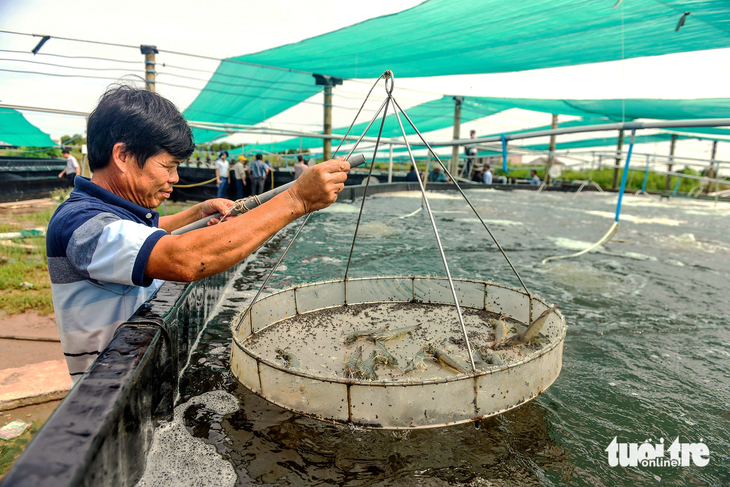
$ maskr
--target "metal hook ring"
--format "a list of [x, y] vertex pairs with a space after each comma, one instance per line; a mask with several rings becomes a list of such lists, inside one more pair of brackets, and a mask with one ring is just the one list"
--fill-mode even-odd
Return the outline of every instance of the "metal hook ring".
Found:
[[[382, 75], [385, 79], [385, 89], [387, 94], [391, 96], [394, 86], [394, 76], [392, 72], [393, 71], [388, 70]], [[388, 82], [390, 79], [390, 86], [388, 86]]]

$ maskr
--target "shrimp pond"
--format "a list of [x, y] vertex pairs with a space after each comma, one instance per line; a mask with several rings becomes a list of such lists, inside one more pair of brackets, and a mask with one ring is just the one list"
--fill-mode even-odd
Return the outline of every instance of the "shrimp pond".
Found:
[[[730, 485], [730, 319], [730, 205], [703, 201], [626, 196], [620, 229], [612, 241], [582, 257], [539, 264], [546, 257], [576, 252], [599, 240], [612, 224], [616, 194], [470, 190], [466, 193], [501, 243], [529, 289], [550, 303], [558, 304], [569, 328], [564, 343], [562, 371], [553, 385], [537, 398], [506, 413], [473, 423], [419, 430], [370, 430], [318, 421], [277, 407], [244, 388], [229, 369], [232, 335], [228, 325], [251, 300], [297, 228], [293, 224], [238, 267], [238, 278], [232, 279], [215, 315], [205, 328], [181, 379], [175, 419], [157, 427], [141, 485], [347, 485], [503, 486], [512, 485]], [[402, 219], [421, 207], [420, 192], [407, 192], [375, 196], [367, 199], [349, 274], [352, 278], [378, 276], [445, 276], [427, 213], [422, 211]], [[343, 277], [361, 202], [341, 202], [314, 215], [271, 280], [269, 291]], [[428, 192], [452, 276], [519, 287], [519, 283], [482, 226], [456, 192]], [[608, 448], [616, 437], [619, 444], [666, 443], [704, 443], [710, 452], [706, 466], [610, 466]], [[306, 334], [291, 333], [286, 343], [266, 345], [289, 350], [296, 340], [307, 340]], [[414, 349], [397, 356], [407, 362]]]

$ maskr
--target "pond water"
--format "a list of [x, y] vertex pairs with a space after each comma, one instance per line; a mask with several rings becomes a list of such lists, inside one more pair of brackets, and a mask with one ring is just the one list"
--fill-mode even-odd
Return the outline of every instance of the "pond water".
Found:
[[[568, 324], [562, 371], [555, 383], [540, 397], [510, 412], [476, 423], [418, 431], [374, 431], [334, 425], [299, 416], [273, 405], [243, 388], [227, 368], [232, 343], [228, 323], [248, 303], [296, 228], [290, 227], [240, 267], [240, 277], [232, 281], [216, 317], [209, 323], [182, 379], [175, 421], [158, 428], [142, 485], [456, 485], [721, 485], [730, 484], [730, 231], [730, 206], [687, 200], [662, 201], [636, 196], [625, 197], [621, 226], [613, 241], [580, 258], [539, 264], [544, 257], [572, 253], [598, 241], [611, 225], [617, 196], [596, 193], [568, 194], [474, 190], [466, 192], [509, 255], [529, 289], [551, 303], [559, 304]], [[427, 215], [422, 211], [403, 219], [421, 206], [419, 193], [399, 193], [368, 198], [350, 270], [350, 277], [382, 275], [445, 275]], [[271, 289], [343, 277], [360, 202], [341, 202], [313, 216], [272, 280]], [[507, 264], [458, 193], [428, 193], [453, 276], [520, 286]], [[681, 443], [704, 443], [710, 452], [707, 466], [611, 467], [607, 449], [616, 436], [618, 443], [664, 442], [666, 451], [677, 437]]]

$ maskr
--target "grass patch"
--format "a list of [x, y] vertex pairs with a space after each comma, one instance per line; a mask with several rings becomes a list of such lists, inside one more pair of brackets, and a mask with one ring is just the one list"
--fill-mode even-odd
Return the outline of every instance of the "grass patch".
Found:
[[163, 205], [158, 206], [155, 210], [162, 216], [169, 216], [178, 213], [191, 207], [197, 203], [189, 202], [176, 202], [166, 201], [163, 209]]
[[36, 420], [20, 435], [10, 440], [0, 440], [0, 479], [4, 476], [17, 459], [25, 449], [27, 445], [40, 428], [44, 422], [43, 420]]
[[[46, 237], [30, 237], [14, 239], [0, 239], [0, 306], [6, 314], [15, 314], [34, 309], [40, 314], [49, 314], [53, 312], [50, 283], [46, 257]], [[56, 207], [54, 205], [37, 211], [26, 208], [13, 209], [0, 213], [0, 233], [8, 233], [31, 228], [46, 228]]]

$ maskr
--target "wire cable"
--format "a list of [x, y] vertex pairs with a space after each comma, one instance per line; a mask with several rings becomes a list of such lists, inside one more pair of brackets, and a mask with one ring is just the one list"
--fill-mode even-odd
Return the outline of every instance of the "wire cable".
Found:
[[[79, 59], [100, 60], [104, 61], [124, 63], [133, 64], [140, 64], [140, 61], [122, 60], [110, 58], [87, 56], [70, 56], [52, 53], [46, 53], [40, 52], [35, 55], [38, 56], [46, 56], [59, 57], [69, 59]], [[0, 49], [0, 52], [4, 52], [20, 54], [32, 54], [32, 51], [24, 51], [12, 50]]]
[[[16, 59], [0, 58], [0, 61], [16, 62], [36, 64], [40, 65], [58, 67], [62, 68], [82, 70], [101, 71], [124, 71], [128, 68], [105, 68], [83, 67], [64, 65], [52, 63], [47, 63], [39, 61], [31, 60]], [[138, 71], [143, 71], [142, 63], [138, 63], [139, 65]]]

